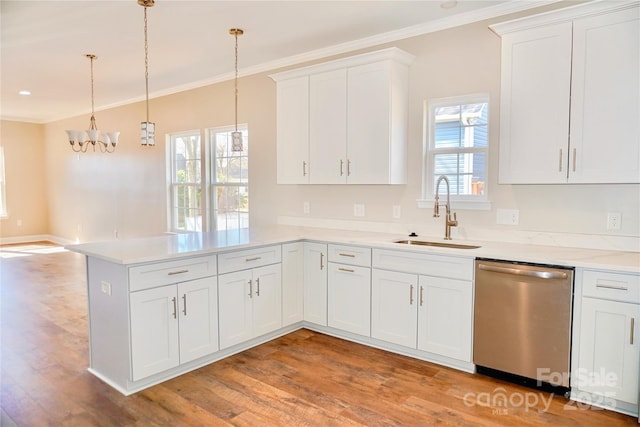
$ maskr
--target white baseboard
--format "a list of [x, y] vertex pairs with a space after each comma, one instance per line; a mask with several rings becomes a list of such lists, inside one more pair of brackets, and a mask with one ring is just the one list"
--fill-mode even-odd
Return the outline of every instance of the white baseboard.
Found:
[[41, 235], [28, 235], [24, 236], [4, 237], [0, 236], [0, 245], [17, 244], [31, 243], [36, 242], [40, 242], [45, 241], [54, 243], [62, 246], [77, 243], [73, 241], [52, 235], [45, 234]]

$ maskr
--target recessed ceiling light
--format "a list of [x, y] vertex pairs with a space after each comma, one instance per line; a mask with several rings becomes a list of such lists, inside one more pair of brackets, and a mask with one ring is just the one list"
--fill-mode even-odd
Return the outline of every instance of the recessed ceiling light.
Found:
[[442, 2], [440, 5], [441, 8], [446, 9], [456, 8], [458, 2], [455, 0], [449, 0]]
[[18, 92], [20, 95], [27, 96], [31, 95], [31, 92], [28, 90], [21, 90]]

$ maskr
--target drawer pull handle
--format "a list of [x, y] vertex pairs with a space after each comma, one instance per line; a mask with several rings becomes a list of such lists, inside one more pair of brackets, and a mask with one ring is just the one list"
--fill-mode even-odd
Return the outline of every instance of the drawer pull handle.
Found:
[[559, 151], [559, 172], [562, 172], [562, 159], [563, 155], [562, 150], [561, 148]]
[[337, 269], [344, 272], [348, 272], [352, 273], [356, 272], [352, 269], [350, 269], [341, 267]]
[[596, 284], [596, 287], [599, 288], [609, 289], [616, 290], [620, 290], [627, 291], [628, 289], [627, 287], [621, 286], [612, 285], [604, 284]]
[[174, 275], [188, 273], [189, 271], [188, 269], [184, 269], [184, 270], [173, 271], [168, 273], [169, 276]]
[[344, 174], [343, 168], [344, 162], [341, 158], [340, 163], [340, 176], [343, 176]]
[[411, 283], [410, 288], [410, 305], [413, 305], [413, 291], [414, 287]]
[[186, 294], [183, 294], [183, 298], [182, 296], [183, 302], [183, 312], [184, 316], [187, 316], [187, 307], [186, 298]]
[[573, 166], [572, 168], [574, 173], [576, 170], [576, 164], [577, 150], [575, 147], [573, 150]]
[[303, 161], [303, 176], [306, 176], [307, 174], [307, 172], [306, 168], [307, 164], [306, 161]]
[[262, 258], [260, 257], [253, 257], [251, 258], [246, 258], [246, 262], [249, 262], [259, 260]]
[[248, 296], [251, 298], [253, 297], [252, 280], [250, 280], [248, 281], [249, 287], [250, 287]]
[[177, 301], [176, 297], [174, 297], [172, 298], [173, 308], [173, 318], [176, 319], [177, 317]]
[[341, 253], [339, 253], [339, 256], [355, 258], [356, 256], [355, 254]]
[[634, 335], [635, 323], [635, 319], [633, 318], [631, 318], [630, 329], [630, 344], [633, 345], [634, 343]]
[[423, 304], [423, 295], [424, 287], [420, 286], [420, 294], [419, 299], [420, 297], [419, 305], [422, 306]]
[[320, 270], [323, 270], [324, 266], [324, 253], [321, 252], [320, 255]]

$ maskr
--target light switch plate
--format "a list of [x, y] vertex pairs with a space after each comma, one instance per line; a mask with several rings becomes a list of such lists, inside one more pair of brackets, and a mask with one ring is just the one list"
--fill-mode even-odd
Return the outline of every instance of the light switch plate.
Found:
[[497, 211], [497, 224], [510, 225], [518, 225], [519, 221], [519, 210], [513, 209], [502, 209], [498, 208]]

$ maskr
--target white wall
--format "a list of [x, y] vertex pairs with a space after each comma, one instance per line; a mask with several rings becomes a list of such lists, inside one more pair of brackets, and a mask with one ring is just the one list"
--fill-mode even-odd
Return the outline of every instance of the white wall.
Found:
[[[459, 237], [478, 235], [477, 230], [494, 237], [511, 233], [548, 232], [611, 236], [640, 236], [640, 185], [585, 185], [523, 186], [497, 185], [500, 61], [500, 39], [488, 29], [488, 21], [395, 42], [367, 50], [373, 50], [394, 45], [417, 56], [410, 70], [410, 102], [408, 184], [400, 186], [300, 186], [276, 184], [275, 83], [265, 74], [241, 78], [239, 84], [239, 121], [248, 123], [251, 143], [250, 162], [250, 220], [253, 225], [273, 224], [284, 217], [317, 224], [321, 220], [352, 221], [354, 203], [366, 204], [366, 216], [359, 221], [396, 225], [396, 230], [415, 230], [436, 236], [444, 233], [443, 218], [431, 218], [431, 209], [418, 209], [415, 201], [421, 196], [423, 115], [423, 104], [426, 99], [487, 92], [491, 96], [489, 193], [492, 204], [492, 211], [458, 211], [460, 226], [453, 233]], [[120, 146], [115, 154], [73, 154], [66, 143], [64, 128], [81, 128], [88, 124], [88, 115], [46, 125], [46, 166], [51, 235], [82, 241], [112, 239], [117, 229], [119, 238], [158, 235], [166, 230], [165, 169], [163, 134], [233, 124], [233, 102], [232, 81], [151, 100], [151, 120], [157, 122], [158, 146], [152, 149], [140, 147], [138, 141], [139, 122], [144, 118], [144, 105], [140, 103], [96, 113], [99, 128], [117, 128], [122, 132]], [[496, 208], [520, 209], [519, 226], [496, 226]], [[606, 212], [622, 212], [622, 229], [615, 232], [605, 230]], [[402, 217], [398, 220], [392, 218], [392, 205], [401, 205]], [[311, 204], [310, 215], [302, 213], [305, 200]]]

